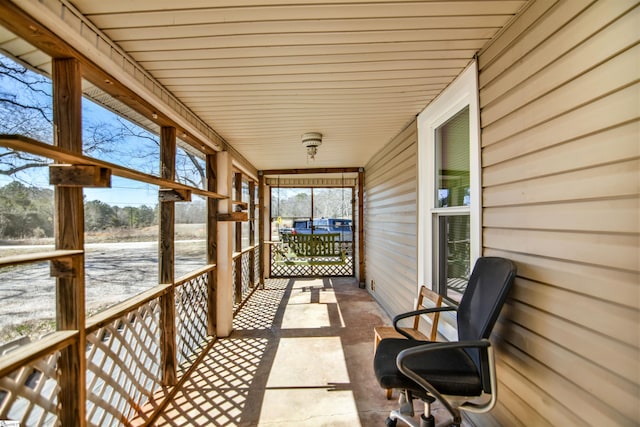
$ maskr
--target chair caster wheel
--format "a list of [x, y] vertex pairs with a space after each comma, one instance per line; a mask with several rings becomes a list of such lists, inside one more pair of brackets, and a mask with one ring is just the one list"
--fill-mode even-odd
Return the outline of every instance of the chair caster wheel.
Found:
[[386, 427], [396, 427], [397, 424], [397, 420], [393, 419], [389, 417], [385, 420], [385, 423]]

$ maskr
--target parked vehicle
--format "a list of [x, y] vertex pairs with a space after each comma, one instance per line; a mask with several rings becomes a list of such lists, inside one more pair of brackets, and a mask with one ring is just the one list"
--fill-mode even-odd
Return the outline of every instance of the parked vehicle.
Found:
[[289, 233], [294, 234], [323, 234], [336, 233], [340, 234], [340, 241], [352, 241], [352, 219], [324, 218], [320, 218], [318, 219], [314, 219], [312, 224], [311, 220], [294, 220], [291, 228], [281, 228], [280, 233], [283, 234]]

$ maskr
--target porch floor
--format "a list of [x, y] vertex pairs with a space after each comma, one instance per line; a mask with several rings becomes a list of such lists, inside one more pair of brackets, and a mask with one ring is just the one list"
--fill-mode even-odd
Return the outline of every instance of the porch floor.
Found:
[[[383, 426], [389, 411], [397, 406], [396, 400], [386, 400], [384, 391], [378, 386], [373, 373], [373, 326], [389, 324], [389, 318], [365, 290], [359, 288], [354, 278], [332, 278], [304, 279], [268, 279], [264, 290], [256, 290], [234, 320], [234, 331], [230, 337], [217, 340], [209, 352], [169, 403], [154, 425], [165, 426]], [[447, 415], [436, 412], [436, 418]]]

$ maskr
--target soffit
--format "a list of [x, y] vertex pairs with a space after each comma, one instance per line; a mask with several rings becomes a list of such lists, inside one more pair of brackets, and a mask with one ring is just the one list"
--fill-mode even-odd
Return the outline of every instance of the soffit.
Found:
[[[109, 1], [71, 0], [76, 8], [258, 169], [302, 168], [309, 164], [300, 141], [301, 134], [314, 131], [323, 133], [323, 143], [312, 167], [362, 166], [403, 128], [466, 67], [477, 51], [488, 43], [526, 2], [505, 0], [491, 1], [326, 1], [301, 0], [294, 2], [267, 0], [181, 0], [113, 0]], [[33, 62], [43, 61], [35, 55]]]

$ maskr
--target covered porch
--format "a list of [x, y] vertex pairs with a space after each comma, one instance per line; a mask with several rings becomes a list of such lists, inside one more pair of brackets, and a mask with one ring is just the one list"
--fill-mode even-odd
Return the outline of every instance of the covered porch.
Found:
[[[381, 425], [394, 402], [386, 400], [372, 373], [373, 327], [412, 307], [419, 286], [426, 285], [456, 305], [449, 279], [463, 279], [479, 256], [501, 256], [515, 261], [519, 274], [494, 332], [500, 398], [491, 413], [468, 415], [474, 425], [636, 425], [640, 415], [640, 196], [640, 37], [638, 0], [373, 1], [171, 0], [8, 0], [0, 3], [0, 46], [5, 56], [48, 81], [52, 115], [42, 137], [20, 127], [0, 132], [1, 151], [45, 159], [52, 193], [52, 243], [50, 249], [0, 257], [2, 270], [43, 263], [52, 287], [53, 332], [0, 356], [0, 420], [29, 426], [212, 425]], [[151, 187], [157, 207], [157, 256], [153, 255], [153, 284], [95, 314], [85, 307], [90, 282], [84, 211], [86, 188], [110, 189], [112, 176]], [[270, 187], [320, 186], [328, 174], [340, 174], [338, 187], [350, 179], [353, 227], [349, 277], [275, 278], [269, 270], [272, 223], [278, 222], [269, 195]], [[101, 158], [85, 145], [83, 99], [91, 100], [153, 135], [157, 150], [136, 167]], [[202, 197], [201, 257], [182, 271], [177, 264], [175, 206], [190, 203]], [[196, 158], [200, 182], [181, 182], [176, 155]], [[456, 338], [456, 318], [443, 316], [438, 331], [444, 340]], [[308, 133], [323, 133], [322, 144], [304, 145]]]

